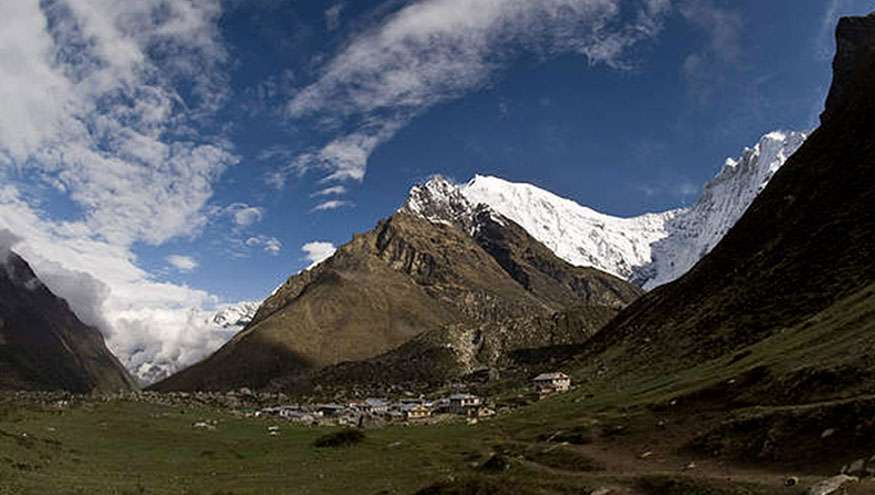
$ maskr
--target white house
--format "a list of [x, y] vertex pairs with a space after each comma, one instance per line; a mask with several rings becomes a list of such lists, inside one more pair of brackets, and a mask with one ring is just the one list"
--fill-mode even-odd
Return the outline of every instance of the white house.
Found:
[[449, 409], [451, 413], [458, 414], [463, 414], [467, 415], [472, 410], [480, 407], [482, 403], [481, 399], [477, 396], [470, 394], [460, 393], [449, 396]]
[[383, 399], [375, 398], [369, 398], [364, 401], [364, 408], [365, 412], [376, 415], [382, 415], [386, 414], [389, 410], [390, 404], [387, 400]]
[[540, 394], [543, 395], [560, 392], [567, 392], [570, 388], [571, 384], [571, 380], [569, 376], [561, 372], [553, 372], [551, 373], [544, 373], [539, 375], [533, 379], [533, 386], [535, 391]]

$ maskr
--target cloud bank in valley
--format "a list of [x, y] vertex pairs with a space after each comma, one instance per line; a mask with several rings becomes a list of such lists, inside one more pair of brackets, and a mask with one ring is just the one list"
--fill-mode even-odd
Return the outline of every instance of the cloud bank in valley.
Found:
[[[131, 246], [137, 243], [159, 245], [175, 238], [197, 236], [209, 219], [205, 208], [218, 178], [239, 160], [232, 148], [213, 128], [212, 116], [228, 97], [227, 54], [217, 26], [222, 10], [219, 0], [145, 0], [121, 3], [111, 0], [17, 0], [4, 5], [0, 23], [0, 98], [4, 103], [0, 118], [0, 174], [5, 184], [0, 191], [0, 226], [23, 239], [17, 247], [49, 288], [68, 300], [81, 319], [102, 329], [110, 347], [130, 369], [144, 378], [154, 378], [202, 358], [228, 338], [201, 322], [205, 310], [219, 301], [206, 292], [160, 281], [139, 267]], [[33, 177], [73, 202], [80, 217], [61, 221], [50, 221], [38, 198], [24, 193], [16, 182], [24, 176]], [[238, 211], [235, 220], [243, 224], [255, 223], [263, 212], [251, 210]], [[181, 270], [195, 269], [193, 258], [181, 255], [167, 260]]]

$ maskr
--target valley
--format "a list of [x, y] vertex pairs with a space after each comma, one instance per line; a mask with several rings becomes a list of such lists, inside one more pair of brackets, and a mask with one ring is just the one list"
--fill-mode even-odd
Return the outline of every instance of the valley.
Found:
[[[234, 335], [208, 357], [174, 373], [144, 368], [156, 381], [142, 388], [110, 350], [100, 329], [82, 321], [71, 304], [46, 285], [15, 250], [22, 240], [5, 229], [0, 235], [0, 495], [59, 494], [205, 494], [630, 495], [875, 495], [875, 150], [875, 13], [838, 21], [833, 81], [819, 127], [812, 132], [772, 132], [724, 166], [691, 206], [628, 218], [608, 216], [536, 187], [479, 174], [463, 185], [435, 175], [413, 187], [401, 208], [290, 277], [262, 302], [222, 305], [211, 313], [192, 312], [191, 320]], [[248, 210], [236, 228], [262, 213]]]

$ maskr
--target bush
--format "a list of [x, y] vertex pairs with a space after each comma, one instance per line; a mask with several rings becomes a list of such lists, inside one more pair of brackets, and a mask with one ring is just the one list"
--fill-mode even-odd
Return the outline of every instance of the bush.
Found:
[[365, 435], [361, 431], [353, 429], [344, 430], [324, 435], [315, 440], [314, 446], [318, 448], [325, 448], [348, 447], [360, 443], [365, 439]]

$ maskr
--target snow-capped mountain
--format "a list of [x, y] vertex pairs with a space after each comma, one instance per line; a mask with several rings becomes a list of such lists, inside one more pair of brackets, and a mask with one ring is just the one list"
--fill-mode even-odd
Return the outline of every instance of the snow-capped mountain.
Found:
[[775, 173], [807, 138], [807, 134], [799, 132], [773, 132], [766, 135], [752, 148], [746, 148], [739, 158], [728, 159], [716, 177], [705, 185], [703, 192], [694, 205], [668, 221], [666, 227], [668, 236], [655, 242], [651, 247], [652, 253], [651, 263], [637, 270], [634, 282], [648, 290], [676, 279], [688, 271], [720, 241], [742, 216], [759, 193], [763, 191]]
[[752, 148], [745, 149], [740, 158], [727, 160], [719, 174], [705, 186], [702, 194], [692, 207], [625, 218], [604, 214], [529, 184], [513, 183], [496, 177], [476, 176], [466, 184], [456, 185], [441, 177], [434, 177], [426, 183], [412, 188], [404, 209], [434, 222], [450, 222], [474, 230], [474, 213], [484, 208], [517, 223], [561, 258], [574, 265], [595, 267], [650, 289], [678, 278], [713, 248], [742, 215], [775, 173], [805, 140], [807, 134], [796, 132], [773, 132], [765, 136]]
[[259, 302], [241, 302], [236, 304], [225, 306], [218, 310], [207, 318], [207, 323], [225, 329], [231, 329], [240, 330], [251, 322], [261, 303]]

